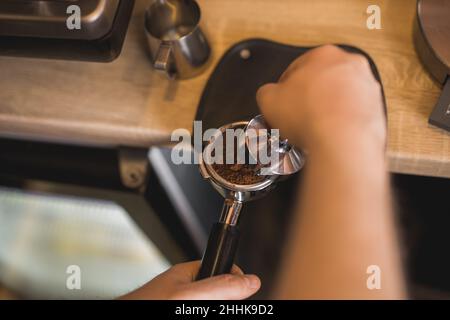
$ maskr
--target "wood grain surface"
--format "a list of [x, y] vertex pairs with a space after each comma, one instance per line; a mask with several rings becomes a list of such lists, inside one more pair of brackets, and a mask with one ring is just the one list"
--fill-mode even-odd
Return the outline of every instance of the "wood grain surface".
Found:
[[[423, 69], [414, 50], [412, 35], [412, 28], [415, 12], [415, 0], [233, 0], [199, 0], [203, 17], [202, 23], [213, 49], [211, 64], [205, 73], [194, 79], [182, 81], [170, 81], [163, 75], [153, 70], [148, 57], [143, 29], [143, 12], [148, 1], [138, 0], [122, 54], [117, 60], [109, 64], [103, 64], [0, 57], [0, 136], [83, 144], [108, 145], [147, 146], [167, 143], [173, 130], [177, 128], [191, 128], [201, 93], [210, 73], [225, 50], [240, 40], [259, 37], [294, 45], [307, 46], [329, 43], [343, 43], [357, 46], [370, 54], [378, 66], [386, 92], [389, 122], [389, 144], [388, 153], [391, 170], [395, 172], [450, 177], [450, 134], [428, 125], [427, 119], [439, 96], [440, 88]], [[367, 7], [375, 3], [381, 7], [382, 30], [370, 30], [366, 27]]]

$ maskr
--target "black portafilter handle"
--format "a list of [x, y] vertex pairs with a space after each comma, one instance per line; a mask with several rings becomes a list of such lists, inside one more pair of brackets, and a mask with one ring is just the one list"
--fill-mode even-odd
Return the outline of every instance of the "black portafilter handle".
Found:
[[237, 250], [239, 238], [239, 230], [237, 226], [222, 222], [214, 224], [210, 233], [206, 249], [203, 256], [200, 269], [198, 274], [195, 280], [200, 280], [218, 275], [230, 273], [233, 265], [235, 255]]

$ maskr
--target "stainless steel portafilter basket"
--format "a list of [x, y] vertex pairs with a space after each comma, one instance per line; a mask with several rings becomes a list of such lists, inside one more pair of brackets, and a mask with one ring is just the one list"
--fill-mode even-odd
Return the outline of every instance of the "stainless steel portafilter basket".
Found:
[[[245, 135], [248, 124], [252, 121], [241, 121], [225, 125], [220, 128], [204, 149], [200, 161], [200, 171], [203, 177], [209, 180], [212, 185], [225, 199], [219, 222], [213, 225], [197, 278], [199, 280], [221, 274], [229, 273], [232, 267], [239, 240], [239, 235], [238, 222], [241, 210], [245, 202], [261, 198], [275, 188], [277, 182], [281, 175], [277, 174], [264, 175], [264, 178], [259, 182], [252, 184], [236, 184], [225, 179], [217, 173], [211, 160], [212, 148], [214, 148], [214, 142], [221, 141], [216, 137], [223, 135], [227, 129], [236, 130], [241, 130]], [[246, 144], [248, 139], [238, 139]], [[297, 166], [297, 172], [302, 166]]]

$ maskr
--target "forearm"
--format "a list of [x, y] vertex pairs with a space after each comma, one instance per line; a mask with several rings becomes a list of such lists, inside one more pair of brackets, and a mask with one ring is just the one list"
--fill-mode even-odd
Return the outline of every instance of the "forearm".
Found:
[[[389, 181], [382, 145], [377, 146], [376, 139], [366, 138], [355, 132], [339, 141], [329, 141], [310, 152], [302, 188], [299, 192], [299, 202], [291, 231], [289, 243], [283, 265], [280, 271], [280, 281], [276, 298], [383, 298], [405, 298], [403, 281], [394, 221], [390, 200]], [[366, 284], [368, 276], [366, 270], [369, 265], [378, 265], [381, 270], [381, 290], [369, 290]]]

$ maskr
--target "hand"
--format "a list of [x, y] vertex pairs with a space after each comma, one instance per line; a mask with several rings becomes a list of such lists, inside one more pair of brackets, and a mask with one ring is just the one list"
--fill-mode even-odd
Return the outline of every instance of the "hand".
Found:
[[261, 110], [271, 127], [280, 129], [280, 134], [288, 139], [292, 143], [309, 151], [320, 146], [325, 143], [351, 141], [357, 137], [368, 136], [380, 144], [384, 148], [386, 133], [381, 91], [380, 86], [373, 76], [367, 59], [363, 55], [348, 53], [336, 46], [328, 45], [311, 50], [293, 62], [283, 74], [277, 83], [266, 84], [257, 91], [257, 100]]
[[238, 300], [248, 298], [259, 290], [261, 284], [259, 278], [254, 275], [245, 275], [235, 264], [231, 274], [222, 275], [198, 281], [194, 281], [196, 275], [200, 266], [200, 261], [195, 261], [176, 265], [158, 276], [140, 288], [121, 298], [139, 300], [144, 299], [149, 300], [153, 299], [164, 300], [170, 299], [177, 300]]

